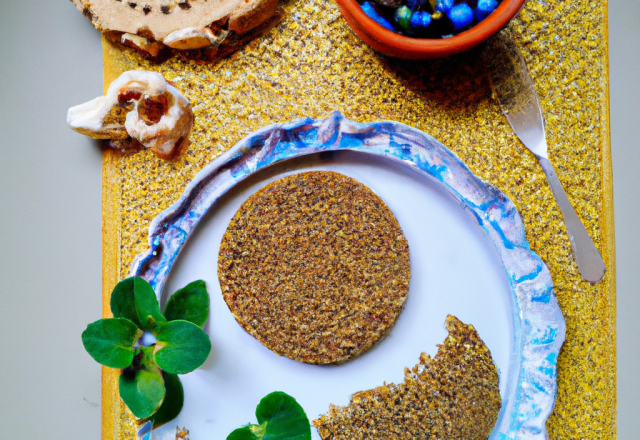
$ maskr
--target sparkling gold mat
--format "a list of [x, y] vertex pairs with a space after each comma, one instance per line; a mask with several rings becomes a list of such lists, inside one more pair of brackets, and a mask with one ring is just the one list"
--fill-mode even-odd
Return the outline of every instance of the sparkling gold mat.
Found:
[[[509, 27], [524, 54], [540, 97], [546, 120], [550, 157], [570, 198], [605, 259], [608, 272], [603, 281], [593, 287], [579, 277], [559, 210], [536, 160], [518, 141], [492, 97], [481, 63], [482, 48], [448, 59], [422, 62], [400, 61], [381, 57], [361, 42], [350, 30], [333, 2], [324, 0], [284, 0], [286, 17], [275, 29], [231, 57], [206, 64], [177, 57], [161, 65], [150, 64], [129, 49], [124, 51], [103, 40], [105, 87], [123, 71], [131, 69], [157, 70], [173, 81], [193, 105], [196, 120], [189, 151], [178, 163], [163, 162], [147, 151], [128, 157], [112, 151], [105, 151], [103, 180], [104, 314], [109, 315], [109, 295], [116, 282], [127, 275], [134, 257], [146, 249], [148, 225], [152, 218], [175, 202], [198, 170], [249, 133], [267, 125], [306, 117], [323, 118], [336, 109], [354, 121], [396, 120], [428, 132], [461, 157], [475, 174], [498, 187], [512, 199], [521, 213], [532, 249], [546, 262], [554, 279], [556, 295], [566, 320], [567, 338], [559, 359], [559, 388], [555, 411], [547, 424], [552, 439], [614, 439], [616, 434], [615, 275], [612, 184], [609, 133], [607, 2], [594, 0], [530, 1]], [[135, 438], [137, 424], [117, 395], [117, 373], [105, 367], [103, 375], [103, 440]]]

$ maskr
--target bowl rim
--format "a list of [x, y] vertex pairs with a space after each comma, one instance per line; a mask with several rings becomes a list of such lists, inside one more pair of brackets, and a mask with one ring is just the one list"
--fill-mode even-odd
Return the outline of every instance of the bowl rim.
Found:
[[492, 14], [470, 29], [454, 36], [442, 39], [417, 38], [401, 35], [385, 28], [366, 15], [357, 0], [336, 0], [344, 16], [349, 15], [358, 23], [361, 31], [366, 32], [369, 37], [384, 45], [406, 52], [446, 56], [467, 50], [483, 42], [503, 28], [522, 8], [527, 0], [503, 0]]

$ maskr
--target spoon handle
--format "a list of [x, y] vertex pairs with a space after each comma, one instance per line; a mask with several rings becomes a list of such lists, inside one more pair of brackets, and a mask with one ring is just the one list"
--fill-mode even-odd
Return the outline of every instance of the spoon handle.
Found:
[[547, 178], [548, 182], [562, 213], [574, 256], [581, 274], [583, 278], [593, 284], [601, 280], [604, 276], [606, 269], [603, 259], [586, 229], [576, 213], [564, 190], [560, 181], [551, 163], [547, 158], [536, 155]]

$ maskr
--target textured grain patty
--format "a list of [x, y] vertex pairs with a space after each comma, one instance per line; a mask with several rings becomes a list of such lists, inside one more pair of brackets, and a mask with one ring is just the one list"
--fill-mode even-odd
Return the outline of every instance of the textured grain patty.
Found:
[[334, 172], [305, 172], [283, 178], [264, 187], [245, 202], [230, 223], [221, 243], [218, 265], [218, 273], [224, 299], [242, 327], [275, 353], [298, 361], [316, 364], [343, 362], [364, 352], [389, 330], [401, 311], [407, 295], [410, 276], [409, 250], [407, 241], [394, 215], [384, 202], [369, 189], [353, 179]]
[[313, 422], [323, 440], [381, 439], [390, 440], [423, 439], [428, 440], [484, 440], [489, 436], [497, 420], [501, 406], [498, 373], [490, 352], [481, 339], [473, 326], [464, 324], [453, 316], [447, 316], [446, 325], [449, 334], [433, 359], [423, 353], [420, 357], [420, 362], [410, 370], [405, 369], [405, 383], [386, 385], [353, 395], [350, 404], [344, 407], [332, 406], [328, 413]]

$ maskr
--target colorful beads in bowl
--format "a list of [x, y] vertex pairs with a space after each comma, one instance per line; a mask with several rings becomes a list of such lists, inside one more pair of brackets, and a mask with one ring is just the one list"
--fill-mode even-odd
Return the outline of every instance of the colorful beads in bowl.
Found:
[[486, 18], [496, 9], [501, 0], [363, 0], [358, 0], [365, 14], [387, 29], [402, 34], [414, 37], [429, 38], [444, 38], [449, 37], [468, 29]]

